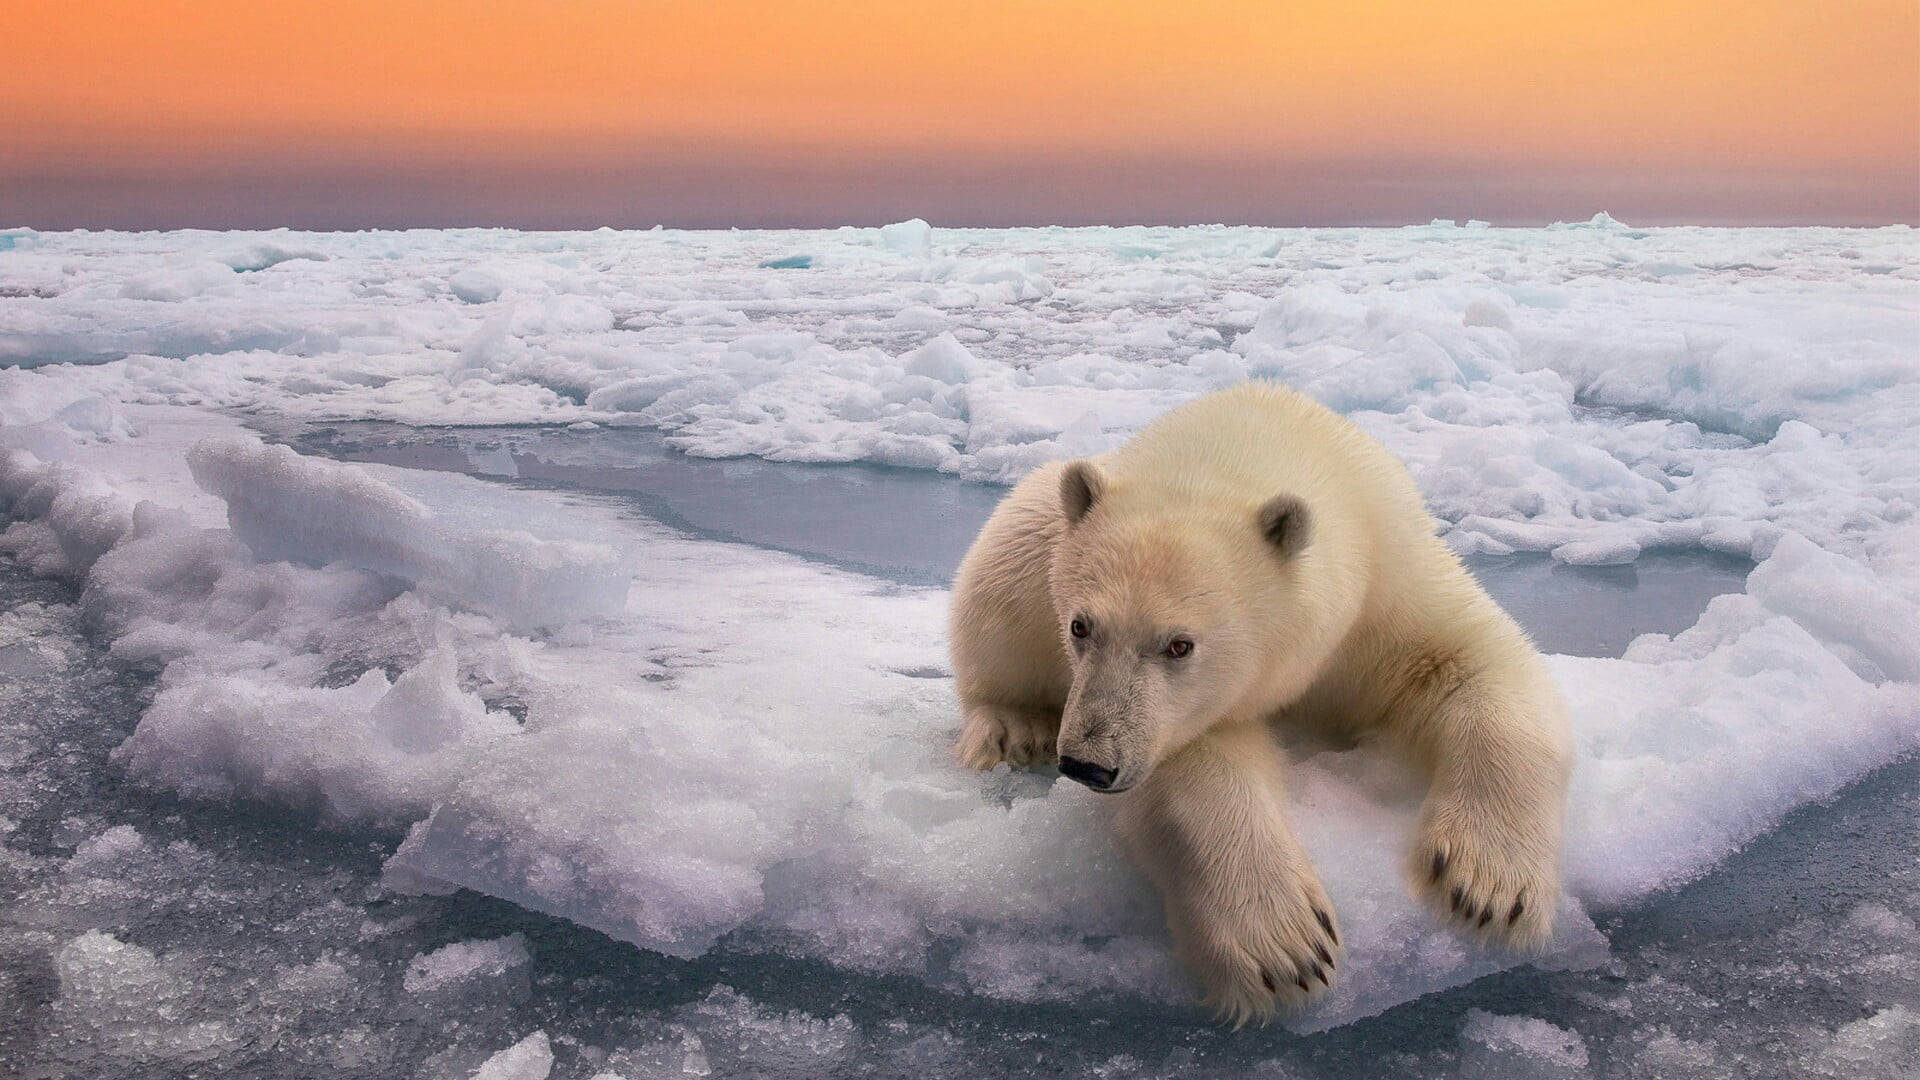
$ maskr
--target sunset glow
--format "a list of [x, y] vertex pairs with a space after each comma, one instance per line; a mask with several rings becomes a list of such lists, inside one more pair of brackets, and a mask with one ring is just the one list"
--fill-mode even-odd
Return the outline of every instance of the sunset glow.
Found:
[[[570, 0], [111, 3], [31, 0], [9, 6], [16, 33], [0, 75], [0, 126], [9, 145], [0, 168], [0, 214], [55, 179], [137, 173], [183, 176], [240, 168], [266, 174], [318, 167], [405, 186], [408, 176], [476, 165], [521, 177], [534, 189], [553, 171], [644, 177], [667, 221], [678, 198], [663, 169], [694, 189], [771, 156], [796, 173], [873, 183], [870, 161], [908, 196], [918, 175], [930, 216], [942, 210], [937, 176], [950, 166], [993, 183], [1056, 186], [1055, 167], [1077, 163], [1073, 183], [1096, 182], [1108, 162], [1113, 185], [1148, 183], [1155, 168], [1198, 199], [1192, 219], [1206, 219], [1207, 177], [1241, 168], [1320, 169], [1417, 183], [1422, 170], [1458, 171], [1515, 185], [1573, 170], [1605, 190], [1697, 188], [1707, 207], [1718, 184], [1737, 198], [1722, 218], [1808, 217], [1797, 194], [1860, 220], [1910, 220], [1920, 199], [1920, 9], [1912, 0], [1837, 3], [1297, 3], [1197, 0], [1183, 3], [624, 3]], [[1007, 223], [1046, 219], [1044, 199], [1005, 201]], [[809, 203], [771, 199], [772, 218], [807, 217]], [[1164, 191], [1141, 218], [1167, 216], [1182, 191]], [[821, 222], [854, 217], [855, 206], [818, 205]]]

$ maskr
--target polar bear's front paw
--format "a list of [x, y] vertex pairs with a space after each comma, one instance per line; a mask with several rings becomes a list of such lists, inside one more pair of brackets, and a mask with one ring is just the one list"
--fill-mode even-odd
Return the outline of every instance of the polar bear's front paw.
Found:
[[1053, 764], [1056, 760], [1056, 748], [1060, 718], [1058, 711], [1011, 706], [974, 704], [966, 707], [961, 733], [954, 751], [962, 764], [975, 770], [988, 770], [1003, 761], [1015, 767]]
[[1444, 803], [1427, 811], [1410, 869], [1417, 893], [1437, 912], [1471, 934], [1510, 948], [1531, 948], [1543, 944], [1550, 935], [1559, 890], [1556, 849], [1550, 831], [1505, 827], [1470, 809]]
[[1342, 948], [1332, 906], [1312, 870], [1304, 867], [1278, 877], [1253, 878], [1260, 891], [1235, 897], [1230, 889], [1198, 889], [1169, 902], [1169, 922], [1183, 959], [1205, 990], [1205, 1002], [1236, 1028], [1251, 1020], [1268, 1021], [1277, 1010], [1299, 1008], [1330, 989]]

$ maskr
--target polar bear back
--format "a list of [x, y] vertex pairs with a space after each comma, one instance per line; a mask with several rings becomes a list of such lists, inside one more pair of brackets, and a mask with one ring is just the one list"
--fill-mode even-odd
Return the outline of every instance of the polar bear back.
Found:
[[1193, 400], [1162, 416], [1101, 461], [1111, 475], [1130, 486], [1154, 490], [1161, 496], [1183, 491], [1198, 499], [1228, 499], [1256, 505], [1281, 492], [1296, 495], [1319, 511], [1336, 507], [1355, 507], [1382, 524], [1390, 517], [1401, 527], [1411, 514], [1422, 532], [1432, 531], [1420, 497], [1404, 467], [1356, 425], [1302, 394], [1278, 384], [1253, 382]]

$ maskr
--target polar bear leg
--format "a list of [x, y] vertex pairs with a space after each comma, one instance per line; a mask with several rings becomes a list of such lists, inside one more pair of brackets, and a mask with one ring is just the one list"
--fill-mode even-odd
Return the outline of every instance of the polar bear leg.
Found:
[[988, 770], [1003, 761], [1012, 766], [1051, 765], [1056, 762], [1056, 747], [1062, 712], [1056, 708], [978, 703], [966, 703], [963, 708], [962, 730], [955, 746], [956, 758], [969, 769]]
[[1559, 894], [1559, 849], [1571, 754], [1565, 708], [1543, 672], [1526, 671], [1507, 678], [1472, 677], [1423, 716], [1404, 718], [1395, 729], [1432, 778], [1408, 868], [1415, 893], [1437, 912], [1474, 935], [1515, 949], [1539, 946], [1550, 936]]
[[1283, 754], [1264, 724], [1249, 722], [1216, 728], [1157, 766], [1140, 785], [1120, 795], [1116, 828], [1136, 865], [1161, 889], [1170, 928], [1181, 958], [1204, 989], [1207, 1002], [1237, 1025], [1304, 1003], [1330, 987], [1340, 951], [1340, 939], [1330, 903], [1307, 856], [1283, 816]]
[[953, 750], [966, 767], [987, 770], [1004, 761], [1015, 766], [1053, 764], [1060, 720], [1072, 679], [1050, 595], [1049, 568], [1053, 544], [1059, 531], [1058, 465], [1040, 468], [1011, 492], [993, 514], [963, 561], [956, 578], [951, 607], [949, 640], [963, 725]]

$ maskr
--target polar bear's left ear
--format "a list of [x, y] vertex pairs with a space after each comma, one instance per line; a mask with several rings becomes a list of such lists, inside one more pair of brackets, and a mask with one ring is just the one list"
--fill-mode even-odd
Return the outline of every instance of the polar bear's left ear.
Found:
[[1311, 514], [1303, 500], [1291, 494], [1281, 494], [1270, 499], [1259, 508], [1257, 522], [1262, 534], [1283, 557], [1291, 558], [1305, 548], [1311, 539], [1312, 523]]
[[1062, 508], [1070, 525], [1077, 524], [1083, 519], [1104, 492], [1105, 483], [1102, 474], [1092, 462], [1084, 459], [1070, 462], [1061, 475], [1060, 486], [1060, 496]]

